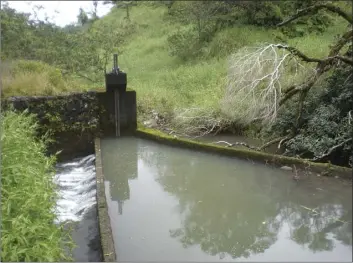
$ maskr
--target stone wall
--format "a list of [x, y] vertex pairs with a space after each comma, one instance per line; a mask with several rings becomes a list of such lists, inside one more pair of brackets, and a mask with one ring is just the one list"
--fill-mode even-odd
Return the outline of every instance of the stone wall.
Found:
[[[115, 112], [114, 101], [114, 95], [106, 92], [87, 92], [85, 93], [78, 93], [62, 96], [19, 97], [12, 97], [7, 99], [2, 102], [2, 106], [3, 110], [12, 109], [19, 111], [27, 110], [29, 113], [37, 115], [39, 126], [38, 135], [40, 136], [49, 131], [53, 141], [49, 147], [48, 153], [53, 154], [59, 151], [63, 151], [59, 154], [59, 160], [65, 160], [88, 154], [94, 153], [94, 138], [102, 135], [107, 136], [115, 134], [115, 127], [114, 116]], [[127, 91], [120, 96], [120, 110], [121, 122], [120, 124], [122, 133], [132, 131], [136, 129], [136, 93], [133, 91]]]

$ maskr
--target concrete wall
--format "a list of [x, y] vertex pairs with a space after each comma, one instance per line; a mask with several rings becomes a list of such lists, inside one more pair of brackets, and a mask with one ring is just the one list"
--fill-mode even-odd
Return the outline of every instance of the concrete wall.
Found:
[[[119, 97], [120, 121], [120, 128], [122, 134], [131, 132], [136, 130], [137, 126], [136, 100], [136, 91], [127, 91], [120, 94]], [[100, 115], [100, 123], [102, 132], [104, 136], [115, 136], [115, 111], [114, 96], [115, 96], [113, 92], [106, 92], [102, 93], [97, 93], [97, 97], [99, 101], [99, 104], [104, 108]]]
[[[51, 138], [55, 140], [50, 146], [48, 150], [49, 155], [61, 150], [63, 151], [59, 156], [59, 160], [64, 160], [94, 153], [94, 138], [102, 135], [107, 136], [115, 135], [115, 119], [114, 94], [103, 92], [87, 92], [85, 93], [78, 93], [62, 96], [17, 97], [12, 97], [3, 101], [1, 106], [4, 110], [12, 108], [18, 111], [28, 110], [28, 112], [37, 115], [39, 125], [38, 134], [42, 135], [49, 130], [51, 131]], [[120, 95], [120, 113], [121, 121], [120, 125], [122, 134], [136, 130], [137, 125], [136, 108], [136, 91], [128, 91]]]

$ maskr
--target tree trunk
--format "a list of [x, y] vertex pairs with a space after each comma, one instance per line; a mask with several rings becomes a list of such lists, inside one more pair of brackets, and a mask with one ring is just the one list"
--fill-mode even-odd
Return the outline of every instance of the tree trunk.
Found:
[[127, 4], [126, 7], [126, 17], [128, 21], [130, 21], [129, 10], [129, 4]]

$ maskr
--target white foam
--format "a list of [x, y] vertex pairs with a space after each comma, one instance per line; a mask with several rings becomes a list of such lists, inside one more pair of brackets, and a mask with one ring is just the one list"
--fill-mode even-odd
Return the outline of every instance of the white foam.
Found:
[[96, 204], [96, 191], [95, 168], [94, 163], [95, 157], [94, 155], [90, 155], [83, 158], [76, 159], [71, 162], [60, 164], [57, 165], [57, 173], [54, 178], [54, 182], [58, 185], [58, 189], [59, 199], [57, 203], [55, 211], [57, 215], [56, 223], [60, 223], [68, 221], [72, 221], [77, 222], [81, 221], [84, 216], [89, 209]]

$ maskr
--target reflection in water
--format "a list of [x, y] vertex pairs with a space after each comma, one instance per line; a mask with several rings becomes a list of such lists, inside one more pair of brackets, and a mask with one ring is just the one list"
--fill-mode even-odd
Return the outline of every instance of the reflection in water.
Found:
[[118, 212], [121, 216], [123, 213], [123, 208], [124, 202], [130, 199], [130, 190], [128, 181], [137, 178], [137, 157], [136, 153], [137, 149], [137, 144], [128, 144], [124, 147], [123, 147], [126, 143], [122, 141], [123, 145], [119, 145], [113, 144], [112, 146], [120, 149], [123, 148], [123, 150], [112, 150], [106, 155], [104, 155], [104, 162], [115, 164], [119, 161], [119, 165], [114, 165], [104, 166], [104, 174], [109, 177], [111, 184], [115, 189], [115, 191], [111, 191], [110, 199], [116, 201], [118, 205]]
[[[329, 178], [308, 178], [298, 183], [293, 181], [290, 173], [262, 165], [230, 158], [173, 148], [134, 138], [104, 139], [102, 145], [103, 167], [106, 180], [107, 192], [111, 194], [108, 203], [118, 260], [125, 261], [232, 261], [236, 260], [245, 261], [297, 260], [302, 261], [352, 261], [352, 215], [351, 186]], [[124, 213], [122, 213], [122, 202], [124, 202]]]

